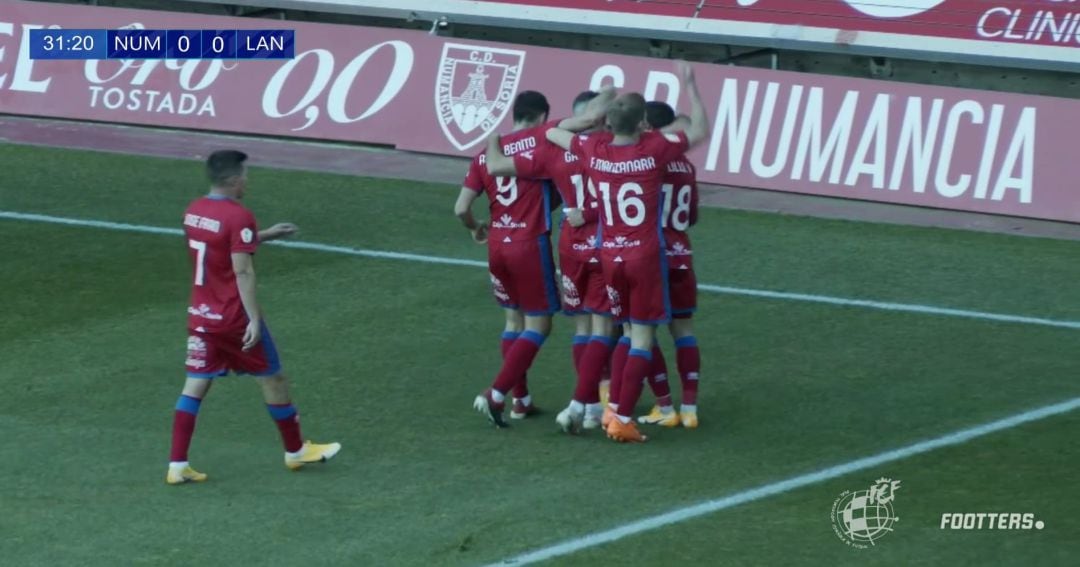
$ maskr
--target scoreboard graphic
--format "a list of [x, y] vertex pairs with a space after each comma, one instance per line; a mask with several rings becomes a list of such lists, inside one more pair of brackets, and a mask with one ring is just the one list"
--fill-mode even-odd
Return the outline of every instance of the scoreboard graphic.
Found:
[[226, 59], [275, 60], [292, 59], [295, 55], [295, 30], [266, 29], [212, 30], [90, 29], [32, 29], [30, 33], [30, 58], [37, 60], [97, 60], [120, 59]]

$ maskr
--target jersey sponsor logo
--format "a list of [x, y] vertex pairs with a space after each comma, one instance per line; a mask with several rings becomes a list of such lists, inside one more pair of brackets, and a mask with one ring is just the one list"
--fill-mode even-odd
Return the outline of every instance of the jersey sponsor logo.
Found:
[[185, 363], [188, 367], [195, 368], [202, 368], [206, 366], [205, 358], [207, 351], [206, 344], [200, 337], [194, 336], [189, 336], [187, 343], [187, 355]]
[[603, 241], [603, 247], [606, 249], [621, 249], [638, 247], [642, 245], [642, 241], [640, 239], [636, 240], [631, 240], [624, 236], [617, 236], [612, 239]]
[[671, 246], [667, 251], [667, 256], [688, 256], [692, 255], [692, 251], [688, 248], [681, 242], [674, 242]]
[[491, 226], [498, 229], [523, 229], [528, 227], [527, 223], [515, 221], [511, 215], [507, 214], [503, 214], [499, 219], [493, 222]]
[[248, 244], [252, 242], [254, 238], [254, 234], [252, 230], [248, 228], [243, 228], [240, 233], [241, 239], [244, 243], [248, 243]]
[[566, 305], [571, 308], [575, 308], [581, 305], [581, 300], [579, 292], [570, 277], [565, 274], [563, 274], [561, 279], [563, 288], [563, 300]]
[[506, 290], [504, 285], [501, 280], [491, 273], [489, 273], [494, 296], [500, 301], [507, 304], [510, 300], [510, 297]]
[[610, 304], [611, 313], [615, 318], [621, 317], [622, 313], [621, 298], [617, 290], [612, 285], [607, 285], [606, 288]]
[[453, 43], [444, 44], [435, 87], [435, 103], [439, 123], [447, 139], [459, 150], [465, 150], [484, 140], [506, 116], [517, 93], [526, 52], [519, 50]]
[[223, 315], [213, 312], [209, 305], [205, 304], [201, 304], [197, 307], [188, 307], [188, 314], [210, 320], [216, 320], [218, 321], [223, 319]]
[[187, 212], [184, 219], [184, 225], [199, 229], [205, 230], [216, 233], [220, 231], [221, 225], [220, 221], [214, 219], [193, 214]]
[[573, 250], [578, 251], [585, 251], [596, 250], [598, 242], [596, 235], [590, 235], [587, 239], [585, 243], [576, 242], [572, 246]]

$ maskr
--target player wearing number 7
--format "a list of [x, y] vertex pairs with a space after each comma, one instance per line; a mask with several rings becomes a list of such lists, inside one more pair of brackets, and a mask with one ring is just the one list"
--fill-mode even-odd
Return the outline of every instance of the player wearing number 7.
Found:
[[664, 202], [662, 186], [668, 164], [678, 159], [691, 147], [705, 140], [709, 134], [708, 118], [698, 91], [692, 68], [683, 62], [680, 66], [684, 91], [689, 93], [691, 105], [690, 123], [685, 132], [667, 134], [642, 130], [645, 119], [645, 99], [638, 93], [619, 96], [606, 114], [610, 133], [579, 136], [561, 129], [548, 130], [548, 139], [585, 159], [590, 184], [595, 188], [601, 204], [601, 260], [614, 318], [630, 323], [631, 348], [623, 372], [616, 418], [607, 427], [608, 436], [619, 442], [645, 442], [632, 419], [634, 409], [650, 366], [657, 325], [670, 323], [672, 314], [669, 292], [668, 267], [662, 223]]
[[340, 443], [318, 444], [303, 441], [297, 411], [291, 402], [287, 380], [282, 373], [278, 354], [257, 302], [253, 259], [258, 243], [292, 235], [297, 229], [291, 224], [280, 224], [258, 232], [253, 214], [240, 203], [246, 191], [246, 155], [240, 151], [226, 150], [211, 153], [205, 167], [212, 186], [208, 195], [193, 202], [184, 213], [183, 222], [194, 272], [191, 302], [188, 310], [187, 379], [175, 409], [170, 462], [166, 478], [168, 484], [205, 481], [208, 476], [193, 469], [188, 462], [188, 452], [200, 406], [215, 378], [234, 372], [258, 377], [269, 413], [278, 426], [285, 450], [284, 464], [295, 471], [306, 464], [326, 461], [339, 453]]

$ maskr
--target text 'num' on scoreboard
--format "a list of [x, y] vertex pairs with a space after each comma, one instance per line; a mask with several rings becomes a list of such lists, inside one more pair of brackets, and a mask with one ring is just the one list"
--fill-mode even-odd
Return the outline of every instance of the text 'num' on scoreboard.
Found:
[[295, 30], [250, 29], [232, 30], [174, 30], [124, 29], [113, 30], [93, 29], [32, 29], [30, 33], [30, 58], [42, 60], [149, 59], [292, 59], [295, 55]]

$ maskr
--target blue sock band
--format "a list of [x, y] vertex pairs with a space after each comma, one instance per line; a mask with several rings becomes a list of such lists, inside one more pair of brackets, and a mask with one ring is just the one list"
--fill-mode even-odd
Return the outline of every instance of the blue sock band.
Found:
[[270, 414], [275, 421], [281, 421], [293, 417], [297, 413], [295, 408], [291, 403], [286, 405], [275, 405], [267, 404], [267, 407]]
[[676, 347], [690, 347], [697, 346], [697, 341], [696, 336], [691, 335], [683, 337], [675, 341]]
[[504, 331], [500, 337], [504, 340], [515, 340], [520, 337], [520, 333], [507, 331]]
[[588, 339], [592, 342], [601, 342], [605, 344], [609, 347], [614, 347], [615, 341], [612, 337], [603, 335], [595, 335]]
[[620, 344], [624, 344], [628, 345], [632, 343], [630, 337], [625, 336], [618, 338], [618, 343]]
[[581, 345], [586, 344], [590, 341], [590, 336], [586, 335], [574, 335], [572, 340], [572, 344], [577, 345]]
[[643, 358], [650, 361], [652, 360], [652, 355], [651, 351], [639, 349], [632, 348], [629, 352], [629, 356], [634, 356], [638, 357]]
[[175, 409], [187, 413], [194, 415], [198, 414], [201, 403], [201, 399], [196, 398], [184, 395], [181, 395], [178, 400]]
[[544, 335], [538, 332], [530, 330], [526, 330], [521, 334], [519, 338], [530, 341], [534, 343], [539, 346], [542, 346], [546, 339]]

